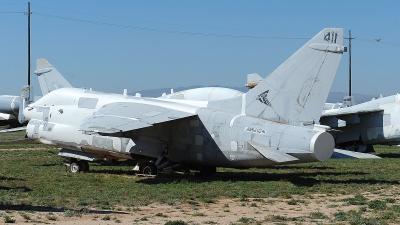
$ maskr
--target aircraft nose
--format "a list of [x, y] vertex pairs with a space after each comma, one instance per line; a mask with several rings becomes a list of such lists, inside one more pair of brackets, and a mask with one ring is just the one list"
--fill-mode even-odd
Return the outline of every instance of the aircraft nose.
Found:
[[33, 115], [34, 111], [32, 106], [28, 105], [23, 111], [23, 113], [25, 117], [27, 120], [31, 120], [33, 117]]

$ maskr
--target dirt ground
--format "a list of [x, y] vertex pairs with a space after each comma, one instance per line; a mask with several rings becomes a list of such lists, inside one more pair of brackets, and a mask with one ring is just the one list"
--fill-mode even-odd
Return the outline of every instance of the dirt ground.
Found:
[[[220, 199], [213, 203], [207, 203], [191, 202], [183, 204], [172, 205], [155, 203], [150, 205], [118, 211], [118, 207], [115, 211], [100, 210], [92, 209], [90, 213], [85, 213], [81, 215], [72, 213], [72, 215], [66, 212], [41, 212], [12, 210], [0, 211], [3, 216], [8, 215], [11, 219], [15, 219], [15, 224], [41, 224], [39, 223], [68, 225], [75, 224], [163, 224], [169, 221], [176, 221], [181, 220], [189, 224], [253, 224], [257, 221], [263, 224], [316, 224], [321, 221], [323, 224], [332, 223], [334, 218], [334, 214], [340, 211], [359, 210], [360, 206], [347, 204], [343, 199], [355, 197], [352, 195], [324, 195], [316, 194], [307, 196], [289, 196], [288, 198], [240, 199]], [[398, 203], [399, 199], [391, 193], [398, 193], [400, 188], [393, 187], [393, 190], [386, 190], [382, 192], [366, 193], [361, 194], [370, 201], [376, 199], [394, 198]], [[363, 216], [374, 216], [373, 211], [369, 209]], [[348, 224], [345, 222], [335, 222], [338, 224]], [[326, 216], [324, 219], [322, 214]], [[0, 223], [4, 223], [3, 219]]]

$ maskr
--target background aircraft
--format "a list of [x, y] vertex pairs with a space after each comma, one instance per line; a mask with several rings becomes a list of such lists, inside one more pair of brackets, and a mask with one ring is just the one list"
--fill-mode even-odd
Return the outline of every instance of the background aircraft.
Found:
[[335, 138], [336, 147], [348, 150], [362, 152], [369, 152], [374, 151], [373, 145], [377, 144], [390, 145], [399, 145], [400, 139], [400, 118], [399, 114], [400, 110], [400, 97], [399, 94], [376, 99], [363, 103], [349, 107], [337, 109], [332, 109], [324, 111], [320, 120], [321, 124], [329, 126], [333, 128], [330, 132]]
[[[9, 113], [0, 113], [0, 126], [7, 126], [7, 128], [11, 128], [15, 127], [20, 126], [20, 124], [16, 116], [19, 114], [15, 113], [17, 114], [12, 113], [12, 114]], [[6, 112], [4, 109], [5, 106], [8, 105], [10, 106], [11, 105], [6, 103], [8, 102], [2, 102], [0, 105], [1, 109], [0, 110], [2, 112]], [[6, 98], [8, 96], [3, 96], [5, 95], [1, 96], [0, 97], [1, 101], [2, 100]], [[16, 110], [19, 111], [19, 102], [18, 100], [18, 105]], [[10, 107], [9, 107], [8, 106], [7, 111], [8, 112], [10, 108], [11, 110], [13, 109]], [[14, 97], [19, 97], [17, 96], [11, 96]]]
[[88, 162], [100, 157], [137, 159], [141, 173], [155, 174], [159, 171], [180, 165], [199, 170], [204, 174], [214, 173], [217, 166], [238, 168], [263, 167], [278, 164], [324, 161], [330, 158], [334, 149], [333, 137], [325, 131], [326, 127], [315, 124], [319, 119], [331, 85], [343, 52], [343, 29], [329, 28], [321, 31], [258, 85], [247, 93], [229, 99], [205, 101], [196, 101], [172, 99], [146, 98], [96, 92], [91, 90], [64, 88], [55, 90], [25, 108], [24, 115], [29, 121], [27, 128], [27, 136], [43, 143], [63, 147], [59, 154], [69, 160], [71, 173], [88, 169]]
[[[6, 95], [1, 95], [0, 98], [0, 126], [6, 126], [7, 130], [5, 131], [12, 130], [19, 130], [17, 129], [11, 129], [13, 128], [17, 128], [23, 126], [25, 123], [25, 121], [20, 122], [19, 119], [20, 109], [23, 109], [22, 105], [24, 100], [25, 101], [29, 103], [33, 102], [33, 97], [31, 97], [31, 95], [33, 96], [33, 90], [31, 90], [28, 86], [24, 86], [21, 91], [22, 93], [21, 96]], [[20, 128], [23, 129], [25, 128]]]
[[[24, 107], [23, 106], [31, 103], [39, 99], [42, 96], [34, 96], [33, 87], [25, 86], [21, 89], [21, 96], [3, 95], [0, 96], [0, 126], [9, 126], [4, 130], [0, 132], [8, 132], [20, 130], [24, 130], [26, 127], [20, 127], [26, 125], [27, 122], [23, 116], [22, 111]], [[37, 59], [37, 69], [35, 73], [38, 77], [40, 87], [43, 95], [45, 95], [50, 92], [59, 88], [72, 87], [70, 83], [44, 58], [39, 58], [41, 59]]]

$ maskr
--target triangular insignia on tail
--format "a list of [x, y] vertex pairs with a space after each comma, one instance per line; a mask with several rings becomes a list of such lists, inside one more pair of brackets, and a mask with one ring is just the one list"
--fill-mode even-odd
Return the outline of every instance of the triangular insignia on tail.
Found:
[[258, 100], [262, 103], [266, 105], [271, 107], [271, 103], [270, 102], [267, 98], [267, 97], [269, 90], [267, 90], [256, 97], [256, 100]]

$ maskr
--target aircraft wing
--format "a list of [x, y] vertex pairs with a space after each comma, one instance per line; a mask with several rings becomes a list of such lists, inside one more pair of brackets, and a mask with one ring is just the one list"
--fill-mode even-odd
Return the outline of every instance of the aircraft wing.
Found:
[[26, 126], [22, 126], [24, 127], [20, 127], [12, 128], [8, 129], [0, 130], [0, 133], [16, 132], [19, 131], [26, 130]]
[[171, 121], [195, 115], [194, 113], [191, 113], [174, 109], [170, 109], [165, 107], [140, 103], [124, 102], [119, 102], [115, 103], [111, 103], [104, 106], [92, 116], [84, 119], [79, 129], [80, 130], [89, 132], [110, 133], [122, 132], [139, 129], [152, 126], [154, 124]]
[[0, 142], [0, 145], [8, 145], [25, 144], [39, 144], [39, 142], [35, 140], [24, 138], [23, 139], [11, 140], [13, 141]]
[[327, 110], [322, 113], [321, 117], [340, 116], [355, 114], [361, 114], [373, 112], [380, 112], [384, 110], [380, 108], [365, 108], [353, 107], [349, 107], [347, 108], [337, 109], [331, 110]]

